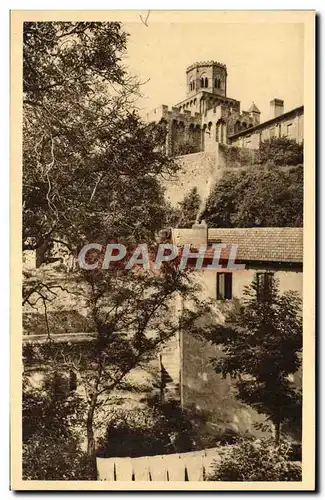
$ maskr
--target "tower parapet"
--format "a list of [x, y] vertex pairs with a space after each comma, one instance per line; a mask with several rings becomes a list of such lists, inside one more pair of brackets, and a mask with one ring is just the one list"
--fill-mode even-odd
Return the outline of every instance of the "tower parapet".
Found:
[[226, 97], [227, 85], [227, 68], [225, 64], [217, 61], [203, 61], [194, 63], [187, 67], [186, 71], [187, 81], [187, 95], [189, 96], [203, 90], [221, 96]]

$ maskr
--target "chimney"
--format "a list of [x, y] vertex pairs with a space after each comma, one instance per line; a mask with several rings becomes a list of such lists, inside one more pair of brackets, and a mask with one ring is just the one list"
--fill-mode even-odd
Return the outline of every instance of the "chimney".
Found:
[[198, 248], [202, 245], [208, 243], [208, 228], [204, 220], [200, 223], [196, 223], [190, 228], [172, 228], [172, 244], [181, 246], [187, 244], [192, 246]]
[[271, 118], [275, 118], [283, 114], [284, 108], [284, 101], [280, 99], [276, 98], [274, 98], [274, 99], [270, 101], [271, 114]]
[[204, 220], [202, 220], [201, 223], [195, 223], [192, 227], [192, 234], [189, 242], [187, 243], [191, 243], [194, 247], [196, 245], [207, 244], [208, 242], [208, 228]]

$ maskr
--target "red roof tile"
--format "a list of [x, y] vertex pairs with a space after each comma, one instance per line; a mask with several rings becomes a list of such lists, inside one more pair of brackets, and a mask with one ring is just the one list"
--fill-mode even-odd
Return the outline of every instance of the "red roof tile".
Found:
[[[288, 228], [290, 227], [278, 228], [273, 227], [269, 228], [208, 228], [208, 244], [219, 243], [225, 243], [229, 249], [229, 245], [238, 245], [236, 257], [236, 261], [249, 261], [282, 262], [302, 263], [303, 259], [303, 228]], [[177, 229], [174, 233], [176, 236], [175, 243], [181, 245], [192, 243], [192, 238], [197, 241], [197, 232], [187, 229]]]

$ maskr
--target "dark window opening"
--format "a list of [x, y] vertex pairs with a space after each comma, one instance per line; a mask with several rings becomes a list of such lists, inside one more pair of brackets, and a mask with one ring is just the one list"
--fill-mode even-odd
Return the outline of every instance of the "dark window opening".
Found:
[[205, 88], [208, 88], [208, 79], [206, 76], [205, 81]]
[[269, 297], [271, 291], [273, 278], [273, 273], [269, 272], [260, 272], [256, 274], [257, 288], [256, 292], [257, 294], [257, 298], [262, 300]]
[[230, 272], [225, 272], [223, 273], [217, 273], [217, 287], [216, 296], [217, 300], [231, 300], [232, 298], [232, 273]]

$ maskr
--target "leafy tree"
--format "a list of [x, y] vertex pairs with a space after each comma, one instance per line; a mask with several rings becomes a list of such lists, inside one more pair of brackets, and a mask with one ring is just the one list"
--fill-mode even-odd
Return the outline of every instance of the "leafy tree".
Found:
[[259, 150], [259, 164], [271, 164], [279, 166], [288, 166], [303, 165], [303, 144], [298, 144], [295, 140], [285, 137], [277, 138], [273, 137], [260, 143]]
[[295, 167], [288, 170], [284, 170], [278, 167], [268, 168], [255, 167], [244, 171], [226, 172], [213, 190], [207, 201], [206, 208], [202, 216], [210, 227], [293, 227], [302, 226], [303, 222], [303, 167]]
[[[208, 306], [195, 299], [196, 285], [192, 283], [190, 271], [177, 269], [171, 262], [162, 267], [158, 274], [123, 271], [118, 269], [107, 272], [100, 270], [84, 272], [85, 276], [82, 280], [85, 295], [88, 299], [89, 314], [92, 318], [94, 326], [94, 334], [88, 341], [69, 344], [48, 343], [37, 353], [32, 354], [31, 359], [40, 363], [54, 365], [64, 370], [72, 369], [78, 374], [78, 378], [86, 397], [85, 431], [87, 438], [87, 451], [89, 456], [94, 457], [96, 450], [96, 443], [94, 430], [98, 414], [110, 406], [113, 393], [117, 389], [123, 389], [132, 370], [147, 365], [149, 361], [156, 357], [162, 346], [182, 328], [199, 333], [203, 328], [194, 321], [206, 312]], [[181, 316], [175, 303], [180, 296], [185, 300], [196, 300], [197, 307], [195, 311], [191, 310], [184, 311]]]
[[[158, 148], [164, 139], [164, 131], [158, 127], [144, 125], [134, 110], [133, 103], [138, 94], [138, 83], [127, 74], [121, 61], [126, 48], [126, 36], [119, 23], [27, 23], [24, 28], [24, 112], [23, 225], [25, 248], [43, 249], [44, 255], [53, 242], [62, 242], [74, 256], [86, 242], [105, 243], [114, 241], [155, 243], [155, 233], [163, 226], [168, 214], [160, 182], [160, 175], [175, 171], [176, 165]], [[98, 410], [107, 407], [114, 390], [122, 387], [131, 371], [154, 357], [162, 345], [177, 332], [181, 323], [190, 329], [196, 314], [170, 314], [175, 298], [180, 295], [188, 298], [196, 288], [187, 280], [187, 271], [179, 271], [172, 266], [164, 266], [159, 274], [126, 271], [120, 269], [87, 271], [78, 268], [71, 276], [80, 287], [80, 294], [85, 298], [94, 333], [93, 339], [85, 343], [53, 344], [50, 340], [44, 347], [39, 360], [45, 365], [61, 367], [62, 371], [72, 368], [77, 372], [86, 396], [84, 431], [87, 437], [87, 453], [94, 458], [96, 447], [94, 429]], [[25, 287], [24, 300], [32, 301], [31, 293], [41, 296], [60, 287], [51, 275], [51, 286], [44, 282]]]
[[222, 346], [222, 356], [214, 361], [215, 370], [225, 376], [229, 374], [237, 379], [238, 396], [240, 400], [254, 407], [258, 412], [267, 414], [274, 424], [276, 432], [276, 443], [280, 440], [281, 424], [288, 421], [296, 425], [301, 423], [301, 389], [295, 385], [290, 376], [296, 372], [301, 365], [302, 333], [301, 300], [295, 292], [286, 292], [280, 295], [277, 279], [269, 277], [262, 286], [256, 276], [251, 285], [245, 289], [243, 303], [230, 313], [225, 325], [217, 328], [211, 341]]
[[201, 198], [196, 187], [194, 187], [184, 198], [178, 205], [179, 205], [178, 209], [180, 213], [178, 222], [177, 226], [181, 228], [188, 228], [192, 226], [196, 221], [201, 203]]
[[[164, 140], [165, 132], [158, 127], [144, 125], [134, 110], [134, 101], [139, 94], [139, 83], [128, 75], [122, 63], [122, 58], [125, 53], [127, 36], [123, 31], [120, 23], [112, 22], [44, 22], [36, 23], [32, 22], [24, 24], [24, 92], [23, 137], [23, 239], [25, 248], [37, 248], [45, 253], [53, 241], [61, 240], [73, 251], [85, 240], [92, 241], [100, 232], [108, 238], [130, 233], [136, 238], [146, 237], [146, 231], [152, 233], [158, 223], [163, 224], [165, 211], [163, 195], [158, 176], [176, 169], [175, 164], [156, 147]], [[149, 192], [151, 196], [151, 203], [145, 203]]]

